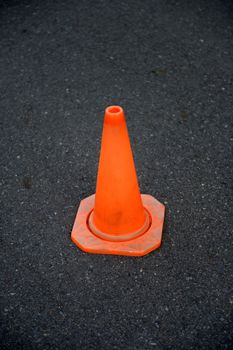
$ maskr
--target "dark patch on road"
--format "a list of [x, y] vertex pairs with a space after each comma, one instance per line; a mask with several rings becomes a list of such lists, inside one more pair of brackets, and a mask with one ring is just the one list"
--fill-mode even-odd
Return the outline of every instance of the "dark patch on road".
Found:
[[189, 113], [188, 112], [183, 110], [183, 111], [180, 112], [180, 116], [182, 120], [182, 121], [186, 122], [188, 119]]
[[31, 189], [32, 187], [32, 180], [31, 176], [25, 176], [22, 180], [22, 184], [25, 189]]
[[162, 77], [163, 77], [167, 75], [168, 71], [166, 68], [158, 68], [151, 71], [151, 74], [152, 72], [155, 76]]

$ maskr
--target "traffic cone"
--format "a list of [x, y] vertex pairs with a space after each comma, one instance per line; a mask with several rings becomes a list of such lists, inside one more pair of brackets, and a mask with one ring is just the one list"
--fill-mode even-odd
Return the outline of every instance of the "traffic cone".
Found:
[[73, 242], [84, 251], [91, 253], [114, 254], [121, 255], [142, 256], [159, 247], [161, 243], [163, 223], [164, 221], [165, 207], [153, 197], [149, 195], [140, 195], [138, 183], [126, 124], [123, 109], [118, 106], [109, 106], [105, 111], [103, 132], [96, 188], [96, 194], [82, 200], [79, 207], [71, 235]]

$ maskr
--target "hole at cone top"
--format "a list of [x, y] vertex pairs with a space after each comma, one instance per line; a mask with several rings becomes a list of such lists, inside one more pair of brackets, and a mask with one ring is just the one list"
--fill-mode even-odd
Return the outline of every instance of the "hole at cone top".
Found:
[[107, 112], [111, 114], [117, 114], [121, 112], [122, 110], [123, 109], [119, 106], [111, 106], [107, 108]]

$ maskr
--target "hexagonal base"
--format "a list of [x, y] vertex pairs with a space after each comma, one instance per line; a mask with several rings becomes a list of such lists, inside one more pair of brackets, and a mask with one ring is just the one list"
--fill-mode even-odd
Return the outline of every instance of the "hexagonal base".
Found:
[[161, 245], [162, 231], [165, 213], [165, 206], [150, 195], [141, 194], [142, 200], [144, 206], [150, 214], [151, 218], [151, 224], [148, 230], [140, 236], [132, 240], [121, 242], [115, 242], [104, 240], [94, 235], [90, 230], [87, 224], [88, 217], [94, 207], [94, 203], [95, 195], [90, 196], [81, 201], [76, 217], [72, 231], [71, 236], [72, 241], [82, 250], [89, 253], [108, 254], [136, 256], [143, 256], [156, 249]]

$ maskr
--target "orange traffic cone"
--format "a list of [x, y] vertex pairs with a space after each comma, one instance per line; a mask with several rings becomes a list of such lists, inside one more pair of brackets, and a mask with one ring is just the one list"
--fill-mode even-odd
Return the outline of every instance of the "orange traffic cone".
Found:
[[165, 210], [165, 206], [149, 195], [140, 195], [138, 183], [123, 110], [120, 106], [110, 106], [105, 111], [104, 123], [100, 157], [96, 190], [96, 194], [86, 198], [81, 201], [77, 214], [71, 235], [73, 242], [84, 251], [91, 253], [113, 254], [137, 256], [142, 256], [159, 247], [161, 243], [162, 232]]

